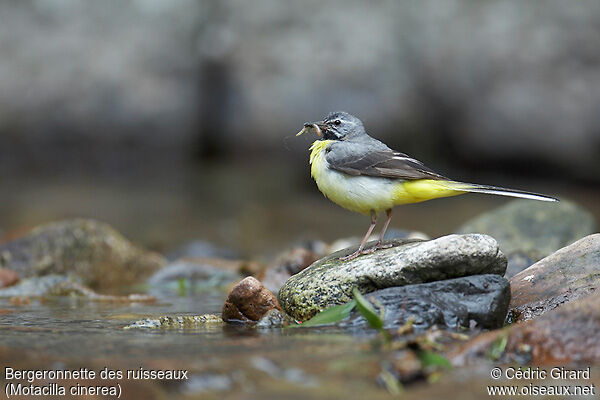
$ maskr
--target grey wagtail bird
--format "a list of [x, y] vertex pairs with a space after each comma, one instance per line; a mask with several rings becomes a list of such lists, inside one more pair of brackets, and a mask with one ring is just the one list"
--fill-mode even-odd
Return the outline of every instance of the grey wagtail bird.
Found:
[[[345, 112], [332, 112], [322, 121], [311, 123], [305, 123], [303, 128], [296, 136], [309, 132], [315, 132], [319, 137], [310, 148], [310, 156], [311, 174], [321, 192], [332, 201], [342, 207], [371, 217], [371, 223], [358, 249], [353, 253], [340, 259], [349, 260], [387, 246], [382, 242], [391, 219], [393, 206], [421, 202], [433, 199], [458, 195], [472, 192], [524, 198], [545, 201], [559, 201], [556, 199], [545, 195], [499, 187], [454, 181], [435, 172], [419, 161], [405, 154], [393, 150], [380, 141], [368, 135], [360, 119]], [[378, 214], [385, 210], [387, 217], [376, 245], [368, 250], [364, 248], [376, 224]]]

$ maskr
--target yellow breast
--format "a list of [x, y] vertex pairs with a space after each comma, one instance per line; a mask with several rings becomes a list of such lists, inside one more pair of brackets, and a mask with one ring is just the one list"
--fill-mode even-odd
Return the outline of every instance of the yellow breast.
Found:
[[397, 205], [420, 202], [435, 198], [452, 196], [464, 193], [449, 186], [450, 182], [430, 180], [415, 180], [411, 181], [367, 176], [353, 176], [331, 169], [325, 157], [327, 148], [335, 142], [331, 140], [316, 140], [310, 148], [311, 175], [315, 180], [320, 191], [333, 202], [352, 211], [367, 215], [373, 210], [377, 212], [389, 209]]

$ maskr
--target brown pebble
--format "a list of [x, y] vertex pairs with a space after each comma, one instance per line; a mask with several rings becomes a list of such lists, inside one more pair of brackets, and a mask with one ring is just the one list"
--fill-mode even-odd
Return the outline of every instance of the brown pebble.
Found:
[[9, 299], [9, 303], [12, 305], [17, 306], [21, 306], [30, 304], [31, 301], [30, 298], [18, 296], [14, 296]]
[[8, 287], [11, 286], [15, 284], [19, 281], [19, 277], [17, 273], [11, 269], [5, 268], [0, 268], [0, 288]]
[[281, 310], [276, 297], [268, 290], [255, 277], [247, 277], [234, 286], [227, 298], [223, 307], [222, 315], [223, 321], [233, 321], [254, 322], [258, 321], [271, 309], [276, 309]]

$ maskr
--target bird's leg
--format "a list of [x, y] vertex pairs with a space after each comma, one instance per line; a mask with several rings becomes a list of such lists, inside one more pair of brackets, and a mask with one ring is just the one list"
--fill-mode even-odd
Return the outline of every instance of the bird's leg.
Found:
[[377, 214], [372, 209], [370, 213], [371, 215], [371, 223], [358, 249], [353, 253], [349, 255], [340, 258], [340, 260], [345, 261], [351, 260], [357, 257], [362, 254], [365, 254], [364, 249], [365, 245], [375, 226], [377, 221]]
[[384, 245], [383, 242], [384, 236], [391, 220], [392, 214], [392, 209], [387, 209], [386, 212], [387, 219], [386, 220], [380, 234], [379, 239], [375, 247], [375, 249], [380, 249], [392, 247], [392, 245]]

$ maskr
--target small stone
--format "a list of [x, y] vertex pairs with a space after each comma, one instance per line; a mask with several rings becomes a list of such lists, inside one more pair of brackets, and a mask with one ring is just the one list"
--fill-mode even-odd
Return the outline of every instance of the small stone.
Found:
[[[389, 329], [397, 329], [412, 319], [415, 330], [425, 330], [435, 325], [452, 329], [478, 327], [486, 329], [495, 329], [501, 327], [505, 320], [510, 300], [510, 289], [508, 281], [499, 275], [488, 274], [457, 278], [428, 283], [386, 288], [370, 293], [365, 296], [372, 304], [376, 310], [384, 309], [384, 328]], [[343, 325], [366, 327], [368, 322], [357, 311], [353, 311], [349, 320]]]
[[340, 261], [340, 257], [353, 252], [356, 248], [347, 249], [323, 258], [289, 279], [279, 291], [279, 300], [285, 312], [294, 318], [303, 321], [308, 319], [330, 306], [346, 303], [352, 299], [352, 290], [355, 286], [362, 294], [389, 287], [409, 285], [480, 274], [504, 274], [506, 269], [506, 259], [500, 250], [496, 241], [488, 235], [451, 235], [428, 241], [415, 240], [385, 242], [393, 246], [347, 261]]
[[586, 237], [566, 247], [543, 259], [516, 275], [510, 280], [512, 295], [512, 299], [510, 304], [512, 319], [518, 321], [531, 319], [543, 314], [570, 301], [589, 295], [600, 287], [600, 234], [595, 234]]
[[232, 289], [227, 298], [223, 307], [222, 316], [224, 321], [258, 322], [270, 309], [276, 309], [281, 310], [276, 297], [261, 284], [262, 283], [253, 277], [247, 277], [241, 281]]
[[298, 247], [280, 254], [264, 271], [260, 276], [260, 280], [267, 289], [275, 293], [278, 292], [282, 285], [292, 276], [306, 268], [319, 258], [319, 254], [307, 249]]
[[9, 298], [9, 304], [16, 306], [22, 306], [30, 304], [31, 300], [31, 299], [27, 297], [15, 296]]
[[495, 238], [508, 259], [507, 277], [510, 277], [563, 247], [597, 231], [597, 225], [595, 219], [589, 212], [573, 202], [562, 200], [557, 203], [552, 203], [528, 200], [512, 200], [504, 206], [490, 212], [481, 215], [467, 222], [458, 229], [456, 233], [482, 233], [487, 234]]
[[10, 269], [6, 268], [0, 268], [0, 288], [3, 288], [11, 286], [15, 284], [19, 281], [19, 277], [17, 273], [14, 271]]
[[287, 326], [295, 322], [294, 320], [278, 309], [274, 308], [266, 312], [266, 314], [257, 322], [256, 326], [260, 328], [279, 328]]

